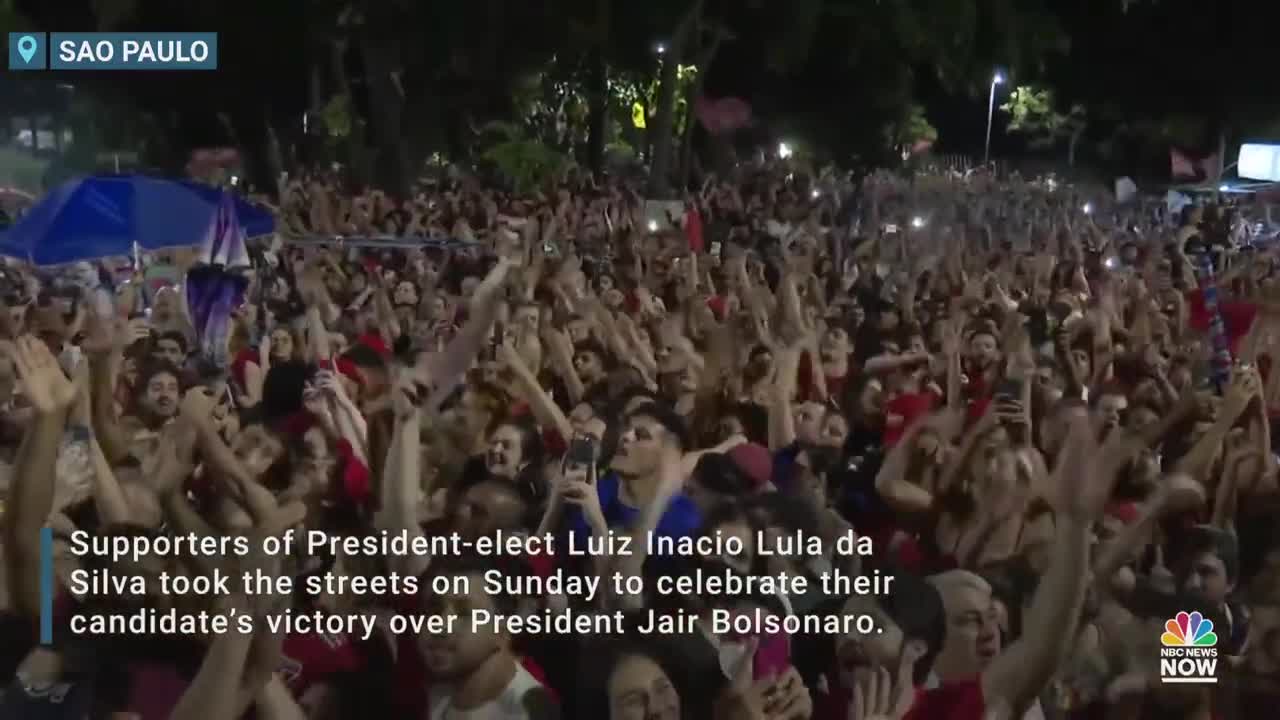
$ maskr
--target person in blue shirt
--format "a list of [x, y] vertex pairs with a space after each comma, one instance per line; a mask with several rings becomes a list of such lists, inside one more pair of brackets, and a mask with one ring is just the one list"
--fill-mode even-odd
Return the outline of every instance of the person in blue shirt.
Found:
[[[693, 535], [701, 525], [702, 518], [695, 504], [683, 491], [682, 486], [674, 490], [665, 486], [663, 475], [663, 457], [673, 451], [681, 453], [686, 449], [687, 430], [681, 417], [665, 405], [651, 402], [638, 407], [626, 417], [624, 429], [611, 463], [611, 471], [598, 479], [596, 489], [604, 524], [608, 529], [633, 530], [642, 520], [646, 510], [660, 503], [666, 505], [652, 532], [657, 536], [678, 538]], [[592, 525], [582, 510], [583, 502], [566, 493], [565, 499], [569, 504], [567, 522], [570, 531], [584, 537], [592, 532]]]

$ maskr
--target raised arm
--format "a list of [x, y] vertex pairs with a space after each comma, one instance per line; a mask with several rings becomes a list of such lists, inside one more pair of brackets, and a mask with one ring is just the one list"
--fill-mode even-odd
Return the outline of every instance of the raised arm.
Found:
[[774, 392], [768, 415], [768, 429], [770, 450], [775, 452], [793, 443], [796, 437], [795, 421], [792, 411], [792, 398], [795, 392], [800, 361], [801, 351], [799, 347], [786, 347], [779, 351], [777, 359], [778, 366], [775, 378]]
[[566, 416], [541, 386], [533, 372], [524, 362], [514, 347], [505, 343], [498, 348], [498, 360], [511, 371], [515, 381], [534, 416], [542, 427], [553, 429], [567, 442], [573, 435], [573, 430]]
[[231, 631], [215, 637], [209, 647], [199, 670], [169, 716], [170, 720], [236, 720], [243, 711], [244, 702], [240, 694], [242, 674], [253, 643], [253, 635]]
[[[401, 369], [393, 391], [393, 408], [396, 419], [381, 487], [381, 505], [374, 522], [379, 528], [392, 532], [406, 532], [410, 538], [420, 537], [423, 533], [418, 521], [417, 510], [421, 495], [421, 405], [427, 393], [427, 385], [419, 380], [411, 370]], [[427, 557], [412, 555], [401, 558], [404, 572], [417, 576], [426, 571], [431, 559]]]
[[1075, 635], [1089, 579], [1088, 566], [1090, 538], [1093, 523], [1102, 512], [1118, 477], [1118, 471], [1138, 447], [1137, 442], [1119, 432], [1100, 451], [1092, 436], [1093, 428], [1086, 414], [1076, 414], [1072, 419], [1067, 443], [1055, 475], [1056, 487], [1061, 498], [1056, 506], [1062, 509], [1057, 515], [1057, 531], [1052, 558], [1025, 616], [1022, 635], [983, 672], [981, 679], [985, 702], [990, 707], [1004, 700], [1016, 711], [1026, 708], [1050, 680]]
[[463, 377], [489, 336], [497, 312], [498, 300], [512, 265], [503, 257], [494, 267], [477, 288], [471, 300], [468, 320], [441, 354], [433, 359], [429, 371], [436, 385], [424, 408], [432, 416], [453, 391], [454, 387]]
[[121, 322], [90, 316], [88, 334], [82, 346], [88, 362], [91, 416], [94, 435], [108, 463], [114, 467], [130, 455], [130, 438], [120, 423], [115, 410], [115, 395], [117, 371], [122, 360], [125, 346], [146, 332], [145, 322]]
[[11, 606], [21, 615], [31, 617], [40, 613], [40, 530], [52, 511], [55, 481], [54, 468], [68, 410], [76, 396], [75, 390], [43, 342], [31, 336], [23, 336], [14, 343], [13, 358], [15, 367], [35, 412], [33, 421], [26, 433], [13, 469], [3, 533], [3, 551]]

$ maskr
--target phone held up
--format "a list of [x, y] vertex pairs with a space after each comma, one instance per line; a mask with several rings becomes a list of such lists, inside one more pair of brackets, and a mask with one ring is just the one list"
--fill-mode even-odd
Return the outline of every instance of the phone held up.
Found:
[[563, 460], [562, 470], [567, 474], [572, 471], [586, 469], [588, 482], [594, 482], [592, 470], [596, 460], [596, 440], [588, 435], [577, 435], [570, 442]]

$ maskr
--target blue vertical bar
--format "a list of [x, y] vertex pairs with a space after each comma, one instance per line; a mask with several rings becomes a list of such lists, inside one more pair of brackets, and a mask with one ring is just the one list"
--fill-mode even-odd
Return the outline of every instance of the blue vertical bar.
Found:
[[40, 643], [44, 645], [51, 645], [53, 641], [53, 556], [52, 550], [53, 542], [52, 528], [44, 527], [40, 531]]

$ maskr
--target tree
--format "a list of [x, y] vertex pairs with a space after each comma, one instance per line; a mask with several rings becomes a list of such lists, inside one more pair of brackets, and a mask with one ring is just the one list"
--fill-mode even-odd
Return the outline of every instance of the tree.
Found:
[[938, 131], [929, 121], [922, 106], [915, 104], [910, 104], [899, 119], [885, 126], [884, 133], [888, 146], [904, 157], [909, 156], [914, 148], [921, 143], [932, 143], [938, 140]]
[[482, 133], [492, 136], [496, 141], [483, 152], [482, 159], [490, 163], [520, 193], [531, 192], [562, 176], [572, 163], [568, 157], [535, 138], [528, 138], [520, 127], [507, 123], [494, 122], [486, 125]]
[[1067, 165], [1074, 166], [1078, 143], [1087, 127], [1087, 112], [1081, 104], [1074, 104], [1065, 113], [1058, 109], [1053, 91], [1049, 89], [1039, 89], [1029, 86], [1019, 86], [1013, 91], [1008, 102], [1001, 106], [1001, 110], [1010, 114], [1009, 130], [1026, 134], [1029, 138], [1029, 144], [1034, 148], [1052, 148], [1065, 139], [1068, 144]]

